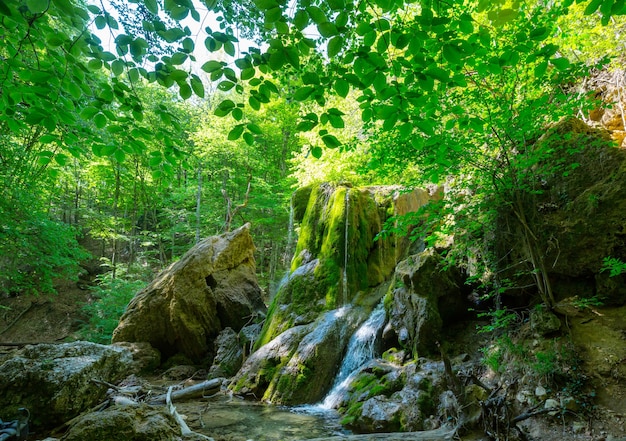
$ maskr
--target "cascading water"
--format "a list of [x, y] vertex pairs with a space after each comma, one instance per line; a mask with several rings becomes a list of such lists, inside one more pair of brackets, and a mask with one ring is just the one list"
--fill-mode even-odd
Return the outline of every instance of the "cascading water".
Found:
[[347, 187], [345, 197], [345, 221], [344, 244], [344, 262], [342, 278], [342, 295], [343, 305], [347, 304], [349, 299], [348, 292], [348, 285], [347, 270], [349, 254], [348, 246], [349, 244], [349, 210], [350, 202], [349, 195], [350, 189]]
[[376, 356], [376, 342], [379, 331], [385, 323], [386, 317], [386, 313], [382, 300], [378, 306], [374, 309], [369, 317], [359, 328], [351, 338], [348, 344], [347, 350], [338, 374], [331, 389], [319, 407], [323, 409], [333, 409], [339, 404], [351, 381], [359, 372], [362, 367]]

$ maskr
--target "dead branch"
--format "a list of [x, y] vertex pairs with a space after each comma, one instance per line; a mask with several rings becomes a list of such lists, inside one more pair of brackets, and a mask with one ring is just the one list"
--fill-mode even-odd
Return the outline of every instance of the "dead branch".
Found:
[[213, 439], [202, 434], [192, 431], [188, 426], [185, 421], [182, 417], [177, 411], [175, 407], [172, 402], [172, 392], [173, 386], [170, 386], [166, 395], [166, 403], [168, 410], [173, 417], [179, 425], [181, 429], [181, 433], [184, 437], [192, 434], [207, 440], [211, 440]]
[[[220, 387], [225, 378], [215, 378], [180, 390], [172, 391], [171, 395], [173, 400], [174, 399], [179, 401], [194, 398], [203, 397], [209, 393], [215, 393]], [[168, 389], [168, 393], [157, 396], [150, 400], [149, 404], [160, 404], [167, 403], [167, 396], [170, 392]]]

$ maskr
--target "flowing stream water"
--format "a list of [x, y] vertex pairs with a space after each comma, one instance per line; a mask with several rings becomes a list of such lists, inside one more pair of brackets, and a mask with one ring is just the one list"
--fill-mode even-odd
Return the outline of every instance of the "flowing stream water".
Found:
[[334, 409], [339, 403], [347, 390], [350, 383], [364, 365], [376, 356], [376, 346], [377, 336], [381, 328], [385, 324], [386, 314], [382, 300], [372, 312], [369, 317], [358, 329], [353, 335], [350, 340], [341, 366], [338, 374], [330, 391], [322, 402], [318, 406], [323, 409]]
[[345, 221], [344, 244], [344, 262], [342, 278], [342, 295], [343, 305], [347, 304], [349, 299], [348, 292], [347, 265], [348, 267], [349, 252], [348, 248], [349, 242], [349, 215], [350, 201], [349, 197], [350, 189], [347, 187], [345, 197]]

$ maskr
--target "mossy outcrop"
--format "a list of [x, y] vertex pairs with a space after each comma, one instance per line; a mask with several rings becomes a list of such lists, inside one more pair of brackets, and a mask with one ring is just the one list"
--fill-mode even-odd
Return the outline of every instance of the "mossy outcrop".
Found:
[[257, 348], [270, 341], [282, 332], [297, 323], [310, 323], [322, 313], [353, 302], [367, 304], [370, 308], [377, 303], [381, 293], [376, 294], [377, 298], [371, 298], [366, 294], [392, 276], [396, 264], [407, 248], [409, 242], [392, 236], [376, 240], [386, 221], [392, 216], [416, 210], [430, 200], [428, 192], [421, 190], [405, 191], [399, 187], [374, 187], [358, 188], [324, 184], [295, 191], [293, 200], [295, 221], [299, 224], [299, 237], [290, 273], [273, 299], [261, 337], [256, 344]]
[[415, 211], [430, 200], [428, 192], [419, 190], [405, 191], [399, 187], [378, 187], [356, 188], [346, 185], [334, 186], [324, 184], [297, 190], [293, 197], [294, 220], [299, 226], [299, 237], [290, 273], [279, 288], [272, 302], [260, 337], [255, 344], [256, 351], [246, 362], [231, 385], [231, 389], [241, 393], [249, 393], [274, 403], [295, 404], [316, 402], [322, 398], [331, 385], [351, 335], [384, 294], [397, 262], [406, 251], [407, 243], [392, 236], [376, 240], [386, 221], [395, 214], [403, 214], [408, 210]]
[[[526, 174], [534, 177], [533, 181], [528, 183], [530, 190], [520, 194], [528, 224], [543, 258], [547, 274], [553, 288], [556, 301], [576, 295], [580, 298], [596, 297], [606, 304], [624, 304], [626, 300], [626, 276], [611, 277], [602, 268], [604, 258], [611, 256], [626, 261], [626, 151], [615, 147], [606, 131], [591, 128], [578, 119], [569, 118], [552, 127], [533, 148], [546, 156]], [[502, 269], [511, 268], [508, 272], [504, 271], [501, 275], [518, 281], [517, 286], [526, 286], [529, 282], [516, 276], [525, 270], [528, 275], [533, 269], [528, 263], [523, 228], [506, 206], [501, 206], [495, 240], [497, 255]]]

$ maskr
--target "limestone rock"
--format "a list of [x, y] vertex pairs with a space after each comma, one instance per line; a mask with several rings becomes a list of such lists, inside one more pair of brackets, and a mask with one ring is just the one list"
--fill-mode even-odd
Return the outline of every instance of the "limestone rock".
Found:
[[114, 345], [127, 349], [131, 352], [133, 360], [133, 370], [135, 373], [150, 372], [157, 368], [161, 362], [161, 354], [147, 342], [121, 342]]
[[67, 421], [103, 400], [105, 396], [107, 388], [92, 381], [92, 379], [114, 383], [128, 375], [133, 369], [131, 352], [127, 349], [84, 342], [75, 343], [30, 345], [0, 360], [0, 415], [9, 415], [15, 408], [24, 407], [30, 411], [32, 425], [36, 428], [49, 428], [58, 426], [62, 422]]
[[531, 330], [536, 334], [540, 336], [545, 336], [559, 331], [561, 326], [561, 321], [556, 315], [543, 306], [532, 310], [530, 314], [530, 322]]
[[373, 432], [397, 432], [400, 427], [401, 406], [399, 403], [391, 401], [383, 396], [376, 396], [364, 402], [363, 404], [360, 422], [362, 431]]
[[390, 325], [395, 331], [400, 344], [404, 347], [412, 351], [414, 356], [428, 354], [437, 350], [435, 342], [440, 339], [440, 333], [444, 322], [449, 322], [466, 314], [468, 306], [460, 288], [462, 284], [458, 272], [452, 269], [445, 272], [441, 270], [441, 258], [434, 250], [430, 249], [419, 254], [411, 256], [397, 265], [395, 276], [396, 280], [395, 287], [389, 294], [391, 298], [389, 309]]
[[263, 314], [265, 309], [255, 273], [254, 247], [247, 224], [234, 231], [205, 239], [196, 245], [179, 260], [171, 265], [146, 287], [133, 298], [113, 335], [113, 342], [147, 342], [160, 351], [164, 358], [180, 353], [195, 362], [213, 356], [213, 342], [221, 330], [227, 327], [239, 331], [253, 315]]
[[242, 364], [243, 360], [243, 349], [238, 334], [231, 328], [225, 328], [219, 335], [215, 341], [216, 351], [216, 355], [212, 365], [209, 371], [209, 378], [227, 377], [231, 377], [238, 371]]
[[82, 416], [72, 424], [67, 433], [62, 437], [60, 441], [129, 441], [180, 441], [180, 429], [176, 422], [166, 411], [164, 407], [153, 407], [143, 404], [137, 407], [123, 406], [114, 406], [103, 411], [86, 414]]

